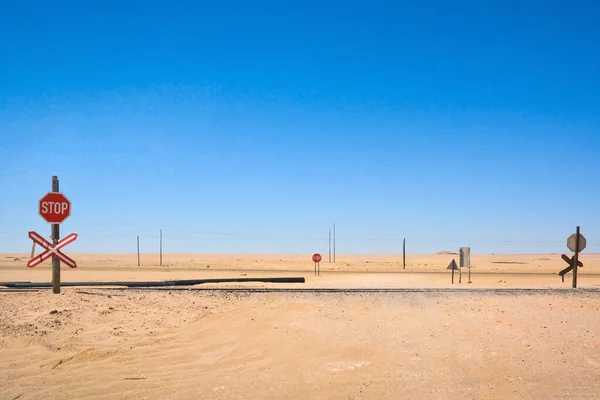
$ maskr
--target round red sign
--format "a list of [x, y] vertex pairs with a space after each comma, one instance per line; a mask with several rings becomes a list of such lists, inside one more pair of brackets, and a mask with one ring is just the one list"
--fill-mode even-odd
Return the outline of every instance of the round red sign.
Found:
[[321, 255], [317, 253], [315, 253], [312, 257], [312, 261], [316, 263], [319, 263], [322, 259]]

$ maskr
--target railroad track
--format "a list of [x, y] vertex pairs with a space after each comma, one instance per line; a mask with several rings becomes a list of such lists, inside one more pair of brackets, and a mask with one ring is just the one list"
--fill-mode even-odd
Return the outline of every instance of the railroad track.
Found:
[[[159, 292], [202, 292], [225, 293], [246, 293], [250, 294], [275, 293], [337, 294], [399, 293], [461, 293], [484, 294], [566, 294], [600, 294], [600, 288], [580, 288], [576, 289], [568, 288], [276, 288], [254, 287], [204, 287], [194, 286], [118, 287], [95, 287], [91, 286], [81, 287], [74, 286], [70, 288], [79, 290], [75, 293], [88, 294], [99, 294], [104, 291], [137, 292], [146, 292], [150, 291]], [[9, 293], [43, 291], [52, 287], [39, 287], [35, 289], [13, 288], [1, 288], [0, 292]]]
[[167, 291], [197, 291], [220, 292], [243, 293], [510, 293], [576, 293], [580, 292], [587, 293], [600, 293], [600, 288], [578, 288], [580, 289], [562, 288], [241, 288], [187, 287], [172, 287], [170, 288], [112, 288], [109, 290], [144, 290]]

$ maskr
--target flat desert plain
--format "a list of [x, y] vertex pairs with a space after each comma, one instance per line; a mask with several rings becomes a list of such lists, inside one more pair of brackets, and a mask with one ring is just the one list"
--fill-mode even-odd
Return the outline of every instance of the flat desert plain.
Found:
[[[600, 399], [600, 255], [582, 254], [578, 289], [572, 289], [570, 272], [563, 283], [557, 273], [567, 265], [558, 255], [471, 255], [471, 284], [466, 270], [452, 285], [447, 265], [457, 255], [408, 255], [406, 270], [399, 255], [338, 255], [332, 264], [325, 253], [320, 276], [315, 276], [310, 255], [163, 255], [163, 267], [157, 255], [142, 255], [139, 268], [136, 255], [71, 255], [78, 263], [78, 269], [62, 268], [62, 282], [101, 281], [148, 281], [210, 278], [303, 276], [307, 283], [295, 284], [252, 283], [210, 284], [195, 287], [148, 289], [65, 287], [59, 296], [46, 289], [31, 291], [0, 289], [0, 399], [388, 399]], [[33, 269], [26, 269], [27, 254], [0, 254], [0, 281], [50, 282], [49, 261]], [[351, 289], [370, 288], [399, 288], [397, 292], [325, 291], [248, 292], [230, 290], [239, 288]]]

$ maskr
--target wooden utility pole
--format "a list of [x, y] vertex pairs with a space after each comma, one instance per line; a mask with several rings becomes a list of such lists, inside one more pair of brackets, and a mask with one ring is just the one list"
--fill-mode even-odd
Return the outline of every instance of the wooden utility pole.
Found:
[[139, 240], [139, 236], [137, 236], [137, 263], [139, 267], [140, 265], [140, 253]]
[[160, 266], [162, 266], [162, 229], [160, 229], [160, 251], [159, 249], [160, 253]]
[[[52, 255], [52, 285], [54, 294], [60, 294], [60, 285], [61, 281], [60, 272], [60, 261], [56, 255]], [[51, 224], [51, 239], [54, 245], [56, 245], [60, 238], [60, 224]], [[57, 176], [52, 176], [52, 192], [57, 193], [59, 192], [59, 181]]]
[[331, 254], [332, 256], [331, 247], [331, 226], [329, 226], [329, 237], [328, 241], [329, 245], [329, 256], [328, 260], [330, 264], [331, 262]]
[[575, 247], [576, 251], [574, 252], [573, 263], [573, 282], [572, 287], [575, 288], [577, 287], [577, 283], [578, 261], [579, 252], [580, 240], [580, 226], [576, 226], [576, 240]]
[[333, 261], [335, 264], [336, 260], [336, 232], [335, 221], [333, 224]]
[[406, 240], [404, 237], [403, 242], [403, 269], [407, 268], [406, 267]]

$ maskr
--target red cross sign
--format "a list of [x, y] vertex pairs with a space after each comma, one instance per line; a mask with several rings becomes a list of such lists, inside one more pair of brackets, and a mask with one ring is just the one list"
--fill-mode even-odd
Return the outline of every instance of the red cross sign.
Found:
[[27, 263], [27, 267], [32, 268], [38, 265], [47, 259], [54, 255], [71, 268], [76, 268], [77, 266], [76, 262], [61, 252], [60, 249], [73, 242], [77, 239], [78, 234], [72, 233], [61, 240], [55, 245], [51, 243], [32, 230], [28, 235], [34, 242], [46, 250], [39, 255], [34, 257]]

